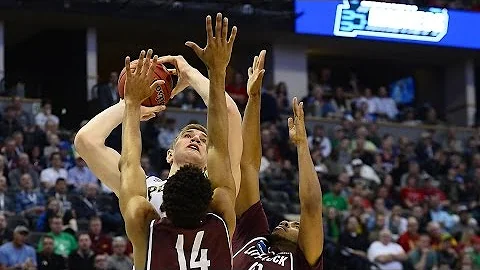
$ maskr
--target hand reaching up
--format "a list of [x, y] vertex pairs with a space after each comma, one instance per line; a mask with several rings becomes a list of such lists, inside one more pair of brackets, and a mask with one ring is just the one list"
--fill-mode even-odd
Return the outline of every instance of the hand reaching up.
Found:
[[228, 18], [222, 18], [222, 14], [218, 13], [216, 17], [215, 30], [215, 37], [214, 35], [212, 25], [212, 20], [211, 16], [207, 16], [206, 19], [207, 45], [202, 49], [195, 43], [190, 41], [186, 42], [186, 46], [192, 48], [199, 58], [202, 60], [209, 70], [216, 70], [225, 72], [230, 60], [231, 54], [237, 31], [235, 25], [232, 29], [230, 36], [227, 41], [228, 31]]
[[156, 54], [152, 59], [153, 50], [149, 49], [147, 53], [145, 59], [145, 52], [143, 49], [141, 52], [138, 60], [137, 67], [133, 73], [130, 66], [130, 57], [127, 56], [125, 60], [126, 77], [125, 88], [125, 101], [140, 105], [141, 103], [152, 95], [157, 87], [158, 87], [165, 82], [161, 80], [158, 80], [152, 83], [154, 77], [153, 70], [157, 63], [158, 57]]
[[251, 96], [260, 95], [262, 83], [265, 72], [264, 66], [265, 60], [266, 50], [262, 50], [259, 55], [254, 57], [253, 64], [248, 70], [248, 74], [247, 91], [248, 94], [251, 98]]

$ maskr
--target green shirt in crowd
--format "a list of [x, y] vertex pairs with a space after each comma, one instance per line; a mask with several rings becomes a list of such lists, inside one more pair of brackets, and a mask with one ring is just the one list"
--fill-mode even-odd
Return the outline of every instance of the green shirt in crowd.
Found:
[[[59, 233], [61, 234], [56, 235], [51, 232], [50, 232], [46, 234], [54, 239], [54, 253], [61, 256], [66, 257], [73, 251], [77, 249], [78, 247], [77, 241], [71, 234], [64, 232]], [[38, 247], [38, 250], [40, 253], [43, 249], [43, 239], [40, 239]]]

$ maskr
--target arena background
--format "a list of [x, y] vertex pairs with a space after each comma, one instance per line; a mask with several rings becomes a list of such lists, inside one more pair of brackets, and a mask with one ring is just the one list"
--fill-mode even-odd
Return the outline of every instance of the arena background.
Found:
[[[262, 200], [272, 225], [280, 220], [298, 218], [299, 211], [296, 155], [288, 140], [285, 121], [290, 112], [291, 97], [297, 96], [306, 102], [311, 151], [322, 186], [324, 198], [324, 223], [326, 240], [324, 255], [325, 269], [369, 269], [369, 256], [360, 256], [355, 250], [369, 254], [369, 245], [377, 240], [380, 228], [389, 228], [410, 259], [401, 263], [410, 270], [418, 261], [415, 229], [409, 224], [418, 222], [417, 232], [430, 235], [430, 244], [423, 248], [435, 256], [434, 264], [445, 269], [480, 269], [480, 163], [479, 94], [475, 85], [480, 85], [480, 39], [476, 28], [480, 23], [480, 2], [456, 0], [421, 1], [409, 0], [389, 1], [393, 10], [401, 10], [399, 4], [414, 5], [427, 12], [448, 12], [449, 20], [442, 40], [417, 43], [416, 38], [436, 35], [426, 30], [406, 38], [393, 35], [381, 38], [377, 33], [354, 37], [339, 37], [333, 30], [335, 21], [344, 22], [336, 9], [346, 1], [272, 1], [55, 0], [2, 0], [0, 4], [0, 103], [1, 109], [0, 136], [1, 144], [0, 209], [6, 218], [0, 217], [0, 239], [4, 244], [11, 240], [18, 225], [23, 224], [29, 228], [27, 243], [36, 248], [50, 230], [49, 217], [62, 215], [65, 231], [60, 238], [67, 247], [61, 249], [55, 243], [55, 252], [64, 257], [69, 269], [124, 269], [114, 263], [118, 255], [131, 252], [131, 247], [115, 237], [124, 234], [116, 199], [87, 169], [82, 169], [72, 143], [73, 136], [83, 123], [110, 105], [102, 100], [101, 92], [117, 86], [109, 84], [111, 73], [121, 71], [125, 55], [136, 56], [141, 49], [152, 47], [157, 54], [183, 55], [191, 65], [206, 73], [204, 66], [183, 42], [190, 40], [201, 43], [205, 40], [203, 21], [206, 15], [221, 11], [239, 28], [227, 80], [229, 87], [240, 91], [239, 108], [244, 107], [246, 72], [254, 56], [262, 49], [267, 49], [267, 69], [262, 99], [275, 101], [262, 105], [262, 143], [263, 153], [261, 179]], [[170, 102], [166, 112], [143, 124], [144, 156], [142, 163], [147, 172], [160, 176], [165, 175], [164, 154], [172, 135], [190, 121], [206, 123], [206, 110], [192, 89], [188, 89]], [[61, 181], [48, 191], [43, 184], [52, 174], [50, 155], [58, 151], [62, 157], [64, 173], [68, 188], [64, 198]], [[405, 104], [393, 103], [396, 109], [379, 105], [391, 101], [390, 94], [406, 79], [414, 100]], [[90, 258], [83, 260], [76, 258], [77, 238], [81, 232], [88, 232], [92, 242]], [[59, 121], [42, 122], [44, 102], [48, 100]], [[30, 174], [37, 199], [32, 200], [21, 192]], [[107, 144], [120, 151], [120, 130], [116, 129], [109, 138]], [[42, 265], [45, 252], [38, 247], [38, 269], [56, 269]], [[0, 246], [0, 265], [13, 254]], [[350, 232], [348, 224], [352, 223], [351, 216], [358, 217], [358, 224]], [[386, 86], [387, 96], [378, 98], [379, 88]], [[383, 23], [402, 27], [401, 23], [384, 19]], [[356, 159], [360, 159], [362, 171], [357, 174], [352, 167], [360, 168]], [[27, 153], [29, 162], [20, 162], [23, 153]], [[345, 93], [342, 97], [334, 95], [341, 87]], [[17, 95], [22, 99], [21, 107], [14, 100]], [[367, 88], [372, 89], [373, 95], [364, 95]], [[84, 204], [85, 199], [92, 203], [92, 208]], [[9, 116], [8, 110], [15, 111], [15, 117]], [[350, 0], [351, 7], [360, 3]]]

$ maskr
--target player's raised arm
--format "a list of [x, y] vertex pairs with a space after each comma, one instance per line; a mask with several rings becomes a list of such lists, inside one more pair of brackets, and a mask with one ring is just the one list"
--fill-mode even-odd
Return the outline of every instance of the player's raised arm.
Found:
[[294, 117], [288, 119], [288, 124], [290, 139], [297, 146], [299, 170], [299, 193], [301, 209], [300, 223], [300, 227], [298, 239], [298, 244], [304, 255], [307, 261], [311, 266], [315, 265], [320, 258], [323, 250], [323, 239], [324, 241], [322, 214], [322, 196], [320, 183], [314, 168], [308, 145], [304, 119], [303, 102], [298, 103], [297, 98], [293, 98], [293, 109]]
[[247, 103], [242, 126], [243, 140], [243, 151], [240, 166], [242, 179], [239, 193], [236, 201], [235, 208], [237, 217], [240, 217], [243, 213], [260, 200], [259, 187], [259, 179], [258, 181], [262, 153], [260, 127], [260, 115], [261, 93], [261, 89], [263, 78], [265, 71], [264, 66], [266, 50], [262, 50], [259, 55], [254, 57], [253, 65], [248, 70], [248, 76], [247, 91], [249, 98]]
[[[209, 106], [209, 89], [210, 83], [209, 79], [205, 77], [196, 69], [189, 65], [182, 55], [177, 56], [164, 56], [159, 58], [159, 63], [169, 63], [175, 66], [174, 74], [178, 75], [178, 82], [172, 92], [172, 97], [185, 89], [189, 85], [193, 87], [203, 100], [207, 107]], [[225, 92], [226, 99], [228, 120], [228, 141], [229, 153], [231, 164], [232, 173], [235, 181], [237, 196], [239, 191], [241, 178], [240, 167], [240, 161], [242, 154], [243, 145], [238, 142], [242, 142], [241, 121], [241, 116], [237, 106], [232, 98]]]
[[127, 235], [132, 242], [134, 254], [134, 263], [137, 270], [145, 269], [145, 261], [147, 257], [148, 235], [149, 222], [157, 216], [156, 211], [146, 199], [146, 191], [145, 174], [141, 166], [140, 162], [142, 147], [141, 143], [140, 120], [140, 106], [143, 101], [152, 95], [155, 88], [162, 82], [157, 80], [151, 85], [153, 77], [153, 67], [156, 65], [158, 57], [156, 55], [151, 62], [152, 50], [148, 50], [146, 60], [145, 57], [145, 50], [141, 52], [136, 70], [132, 73], [130, 66], [130, 58], [126, 57], [125, 64], [127, 77], [125, 87], [125, 99], [126, 109], [124, 115], [122, 138], [122, 154], [118, 166], [121, 173], [121, 182], [119, 196], [119, 203], [121, 212], [125, 222]]
[[[110, 134], [116, 127], [122, 123], [125, 107], [125, 101], [121, 99], [118, 103], [111, 106], [103, 111], [92, 119], [84, 126], [80, 129], [75, 138], [74, 144], [76, 150], [85, 161], [96, 177], [98, 178], [118, 196], [120, 188], [120, 172], [118, 168], [118, 164], [120, 159], [120, 154], [115, 150], [105, 145], [105, 141]], [[141, 120], [145, 121], [155, 117], [155, 113], [162, 110], [161, 106], [151, 107], [145, 107], [141, 106]]]
[[192, 48], [200, 59], [204, 62], [208, 69], [210, 80], [209, 99], [208, 116], [207, 120], [208, 140], [207, 168], [210, 180], [214, 189], [214, 193], [212, 203], [213, 210], [221, 214], [227, 223], [230, 236], [232, 238], [235, 227], [236, 220], [234, 210], [234, 206], [236, 195], [235, 183], [232, 174], [228, 146], [228, 128], [227, 111], [225, 93], [225, 85], [226, 69], [230, 60], [232, 50], [236, 34], [236, 27], [233, 28], [229, 39], [227, 41], [228, 29], [228, 18], [223, 19], [220, 13], [216, 15], [215, 36], [212, 27], [212, 20], [210, 16], [206, 17], [207, 46], [203, 49], [193, 42], [187, 42], [186, 45]]

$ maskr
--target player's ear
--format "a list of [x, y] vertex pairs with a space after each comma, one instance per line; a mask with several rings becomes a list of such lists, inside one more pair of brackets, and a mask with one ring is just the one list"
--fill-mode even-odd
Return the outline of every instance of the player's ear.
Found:
[[166, 160], [168, 164], [172, 164], [173, 162], [173, 150], [171, 149], [170, 148], [167, 152]]

